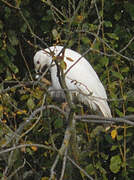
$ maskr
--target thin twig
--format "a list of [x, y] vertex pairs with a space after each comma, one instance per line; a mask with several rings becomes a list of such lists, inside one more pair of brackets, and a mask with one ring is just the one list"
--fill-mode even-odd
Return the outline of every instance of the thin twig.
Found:
[[[125, 59], [129, 61], [134, 61], [134, 59], [132, 58], [130, 58], [120, 53], [120, 51], [118, 52], [114, 49], [104, 40], [96, 34], [92, 32], [83, 30], [76, 30], [76, 32], [86, 33], [91, 35], [97, 38], [103, 43], [114, 53], [119, 56], [124, 58]], [[95, 50], [92, 48], [90, 48], [90, 50]]]
[[34, 116], [47, 108], [48, 109], [56, 109], [54, 110], [58, 111], [66, 117], [67, 115], [65, 112], [58, 107], [54, 105], [49, 105], [47, 106], [42, 106], [34, 111], [33, 111], [29, 117], [26, 121], [20, 124], [18, 128], [13, 135], [14, 136], [11, 136], [9, 140], [4, 144], [0, 147], [4, 147], [2, 148], [6, 147], [16, 136], [17, 141], [18, 140], [21, 138], [20, 134], [21, 134], [24, 128], [30, 124], [32, 119], [36, 117]]
[[26, 162], [25, 163], [25, 158], [23, 164], [16, 169], [14, 169], [16, 170], [12, 172], [10, 176], [8, 176], [8, 178], [9, 180], [19, 171], [24, 167]]
[[125, 46], [119, 51], [120, 53], [127, 49], [134, 39], [134, 36], [133, 36], [126, 45], [127, 46]]
[[67, 159], [76, 167], [87, 177], [91, 180], [94, 180], [88, 173], [77, 164], [68, 156], [67, 155]]
[[66, 166], [67, 158], [68, 149], [66, 149], [64, 155], [62, 167], [61, 175], [59, 180], [63, 180]]
[[55, 171], [54, 171], [59, 160], [59, 156], [60, 158], [59, 153], [56, 157], [56, 158], [51, 168], [51, 172], [49, 180], [51, 180], [55, 179]]
[[21, 44], [19, 42], [19, 46], [20, 52], [25, 64], [29, 74], [29, 76], [31, 80], [32, 82], [33, 80], [32, 76], [30, 70], [30, 69], [24, 55], [23, 54], [22, 47], [21, 49]]
[[19, 8], [15, 6], [14, 6], [8, 2], [4, 0], [1, 0], [2, 2], [11, 8], [19, 10]]
[[51, 146], [47, 146], [42, 144], [23, 144], [9, 148], [5, 149], [6, 150], [2, 150], [1, 149], [0, 154], [8, 153], [6, 152], [14, 151], [14, 150], [26, 147], [29, 147], [34, 146], [46, 149], [50, 150], [54, 150]]

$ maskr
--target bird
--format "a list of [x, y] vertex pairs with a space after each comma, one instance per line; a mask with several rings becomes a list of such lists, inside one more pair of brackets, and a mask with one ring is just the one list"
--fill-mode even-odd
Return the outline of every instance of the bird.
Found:
[[63, 89], [60, 82], [59, 75], [60, 75], [58, 66], [60, 66], [62, 69], [64, 76], [65, 83], [69, 93], [72, 100], [77, 99], [78, 102], [85, 105], [91, 109], [92, 111], [97, 112], [103, 116], [106, 117], [112, 117], [110, 108], [107, 101], [107, 95], [105, 89], [100, 80], [97, 74], [87, 59], [77, 52], [73, 50], [68, 48], [64, 48], [63, 46], [56, 45], [44, 49], [38, 50], [35, 54], [33, 59], [34, 59], [35, 72], [36, 72], [38, 77], [42, 73], [47, 69], [48, 69], [51, 75], [51, 80], [52, 84], [49, 88], [49, 89], [51, 96], [56, 98], [63, 99], [65, 98], [64, 90]]

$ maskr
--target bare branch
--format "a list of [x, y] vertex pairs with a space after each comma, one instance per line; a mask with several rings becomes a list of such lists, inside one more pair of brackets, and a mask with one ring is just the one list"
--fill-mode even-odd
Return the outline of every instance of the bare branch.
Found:
[[14, 169], [16, 170], [12, 172], [10, 176], [8, 176], [8, 179], [10, 180], [19, 170], [20, 172], [20, 168], [21, 170], [25, 165], [25, 158], [23, 164], [16, 169]]
[[25, 58], [22, 50], [21, 43], [19, 43], [19, 46], [20, 52], [25, 64], [29, 74], [30, 79], [33, 81], [32, 75], [31, 74], [30, 69], [27, 62]]
[[[17, 141], [22, 137], [20, 136], [24, 128], [30, 124], [32, 119], [35, 118], [35, 115], [46, 109], [56, 109], [54, 110], [58, 111], [65, 116], [67, 116], [65, 112], [63, 111], [58, 107], [54, 105], [50, 105], [46, 106], [42, 106], [34, 111], [33, 111], [29, 117], [25, 122], [21, 123], [17, 130], [15, 131], [13, 136], [11, 136], [9, 140], [4, 144], [0, 147], [6, 147], [16, 136]], [[28, 131], [24, 132], [26, 133], [30, 132]]]
[[[129, 125], [134, 126], [134, 122], [131, 121], [127, 119], [127, 117], [130, 119], [132, 119], [132, 115], [131, 118], [129, 118], [129, 116], [125, 116], [120, 118], [109, 118], [101, 116], [91, 115], [87, 115], [85, 116], [76, 116], [75, 119], [83, 122], [88, 122], [92, 123], [90, 122], [99, 123], [109, 123], [107, 124], [112, 123], [116, 124], [121, 123], [125, 123]], [[134, 114], [133, 117], [134, 119]]]
[[120, 53], [126, 50], [130, 45], [134, 39], [134, 36], [133, 36], [126, 45], [125, 47], [124, 47], [119, 51]]
[[87, 177], [91, 180], [94, 180], [88, 173], [77, 164], [68, 156], [67, 155], [67, 159], [76, 167]]
[[2, 2], [11, 8], [19, 10], [19, 8], [15, 6], [14, 6], [10, 3], [4, 0], [1, 0]]
[[66, 166], [67, 158], [68, 149], [66, 149], [64, 155], [62, 167], [61, 175], [59, 180], [63, 180], [64, 175]]
[[1, 154], [5, 153], [16, 150], [17, 149], [19, 149], [25, 147], [29, 147], [34, 146], [46, 149], [50, 150], [54, 150], [51, 146], [47, 146], [42, 144], [23, 144], [9, 148], [5, 149], [6, 150], [1, 150], [0, 153]]
[[55, 179], [55, 171], [54, 171], [59, 160], [59, 156], [60, 158], [59, 153], [56, 157], [56, 158], [51, 168], [51, 174], [49, 180], [51, 180]]

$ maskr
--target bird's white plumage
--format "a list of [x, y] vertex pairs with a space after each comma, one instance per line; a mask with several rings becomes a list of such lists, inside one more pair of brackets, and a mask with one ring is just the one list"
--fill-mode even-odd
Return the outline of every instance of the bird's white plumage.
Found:
[[[70, 49], [66, 49], [62, 52], [64, 53], [58, 54], [62, 51], [63, 47], [61, 46], [52, 46], [52, 47], [42, 50], [39, 51], [35, 54], [34, 59], [35, 68], [36, 72], [41, 72], [42, 68], [46, 65], [51, 67], [50, 68], [52, 84], [51, 90], [56, 90], [61, 89], [61, 88], [58, 77], [57, 76], [57, 67], [52, 59], [52, 54], [55, 56], [64, 56], [64, 61], [66, 65], [66, 69], [64, 70], [65, 76], [65, 80], [67, 88], [69, 89], [72, 95], [72, 97], [75, 90], [75, 95], [79, 101], [85, 104], [95, 111], [99, 110], [105, 117], [111, 117], [111, 112], [107, 102], [107, 97], [106, 92], [96, 73], [92, 67], [87, 60], [78, 53]], [[53, 95], [58, 97], [63, 96], [63, 92], [61, 91], [53, 91]]]

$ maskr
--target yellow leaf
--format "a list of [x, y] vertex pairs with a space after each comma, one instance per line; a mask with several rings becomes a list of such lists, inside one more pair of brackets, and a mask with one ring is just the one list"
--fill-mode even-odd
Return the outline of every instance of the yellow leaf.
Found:
[[47, 141], [43, 142], [47, 145], [49, 145], [49, 143]]
[[63, 61], [61, 61], [60, 64], [61, 67], [64, 71], [67, 67], [67, 64]]
[[41, 180], [48, 180], [50, 178], [46, 177], [42, 177]]
[[78, 22], [82, 22], [84, 18], [82, 15], [78, 15], [76, 19], [77, 19]]
[[4, 139], [1, 139], [0, 142], [0, 146], [2, 146], [8, 142]]
[[7, 122], [7, 120], [3, 119], [2, 121], [5, 125]]
[[43, 155], [45, 156], [43, 157], [47, 157], [48, 155], [46, 151]]
[[37, 151], [37, 147], [35, 146], [31, 146], [31, 148], [33, 151]]
[[17, 111], [18, 116], [19, 115], [24, 114], [26, 114], [27, 111], [25, 110], [19, 110], [21, 111]]
[[115, 129], [111, 131], [111, 135], [112, 139], [115, 139], [117, 136], [117, 130]]
[[3, 107], [4, 106], [0, 105], [0, 112], [3, 112]]
[[55, 56], [53, 56], [52, 60], [53, 58], [53, 61], [56, 61], [57, 57]]

